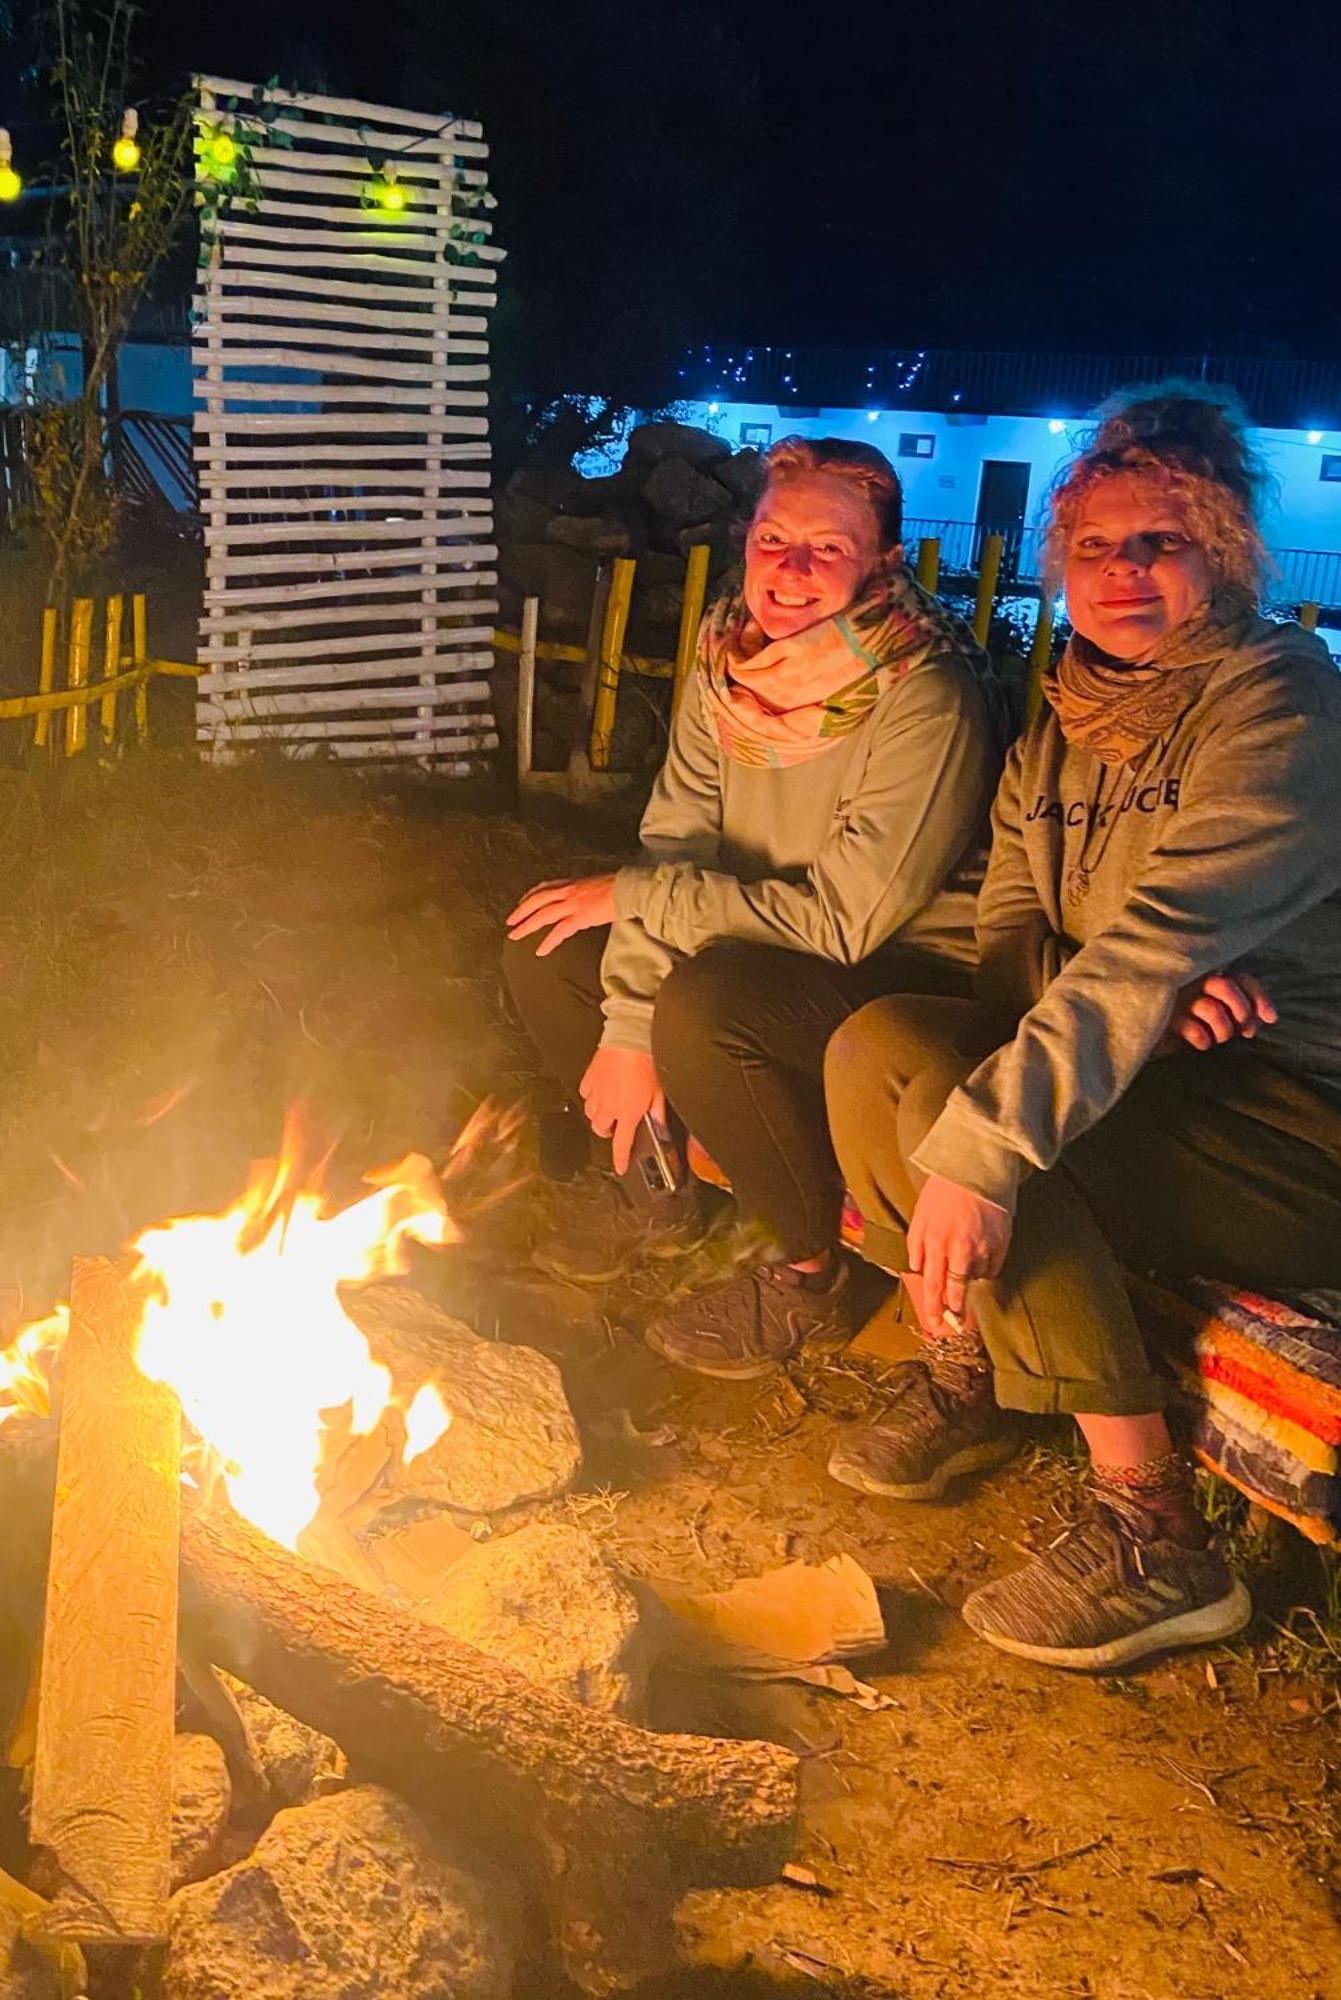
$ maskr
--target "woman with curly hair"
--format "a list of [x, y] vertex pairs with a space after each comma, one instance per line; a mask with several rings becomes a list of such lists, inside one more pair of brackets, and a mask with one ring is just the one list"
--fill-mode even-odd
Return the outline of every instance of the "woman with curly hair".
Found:
[[641, 829], [642, 855], [613, 874], [538, 885], [511, 912], [504, 968], [518, 1011], [551, 1070], [625, 1175], [639, 1134], [672, 1110], [730, 1178], [742, 1214], [764, 1224], [779, 1254], [673, 1306], [649, 1328], [648, 1340], [669, 1359], [708, 1375], [750, 1377], [775, 1367], [806, 1338], [852, 1332], [848, 1273], [837, 1247], [841, 1191], [826, 1124], [821, 1070], [828, 1036], [851, 1010], [880, 992], [967, 992], [973, 952], [973, 909], [1005, 739], [1002, 693], [972, 635], [919, 587], [903, 561], [900, 482], [885, 456], [863, 443], [791, 438], [774, 447], [746, 543], [743, 591], [712, 604], [702, 622], [696, 662]]
[[898, 1498], [937, 1497], [958, 1474], [1001, 1463], [1016, 1447], [1015, 1411], [1074, 1414], [1092, 1457], [1094, 1505], [1084, 1520], [1021, 1570], [974, 1591], [963, 1610], [970, 1627], [995, 1646], [1049, 1664], [1096, 1669], [1232, 1634], [1251, 1606], [1194, 1509], [1190, 1462], [1174, 1449], [1163, 1413], [1166, 1386], [1149, 1362], [1123, 1281], [1123, 1266], [1271, 1289], [1341, 1286], [1341, 679], [1315, 635], [1259, 616], [1258, 474], [1233, 411], [1197, 388], [1168, 385], [1113, 408], [1055, 493], [1048, 546], [1075, 632], [1044, 686], [1044, 711], [1011, 753], [994, 810], [994, 842], [978, 911], [978, 997], [876, 1001], [837, 1030], [825, 1072], [836, 1151], [867, 1223], [867, 1255], [920, 1276], [924, 1358], [905, 1365], [903, 1393], [882, 1423], [852, 1431], [835, 1451], [830, 1470], [859, 1489]]

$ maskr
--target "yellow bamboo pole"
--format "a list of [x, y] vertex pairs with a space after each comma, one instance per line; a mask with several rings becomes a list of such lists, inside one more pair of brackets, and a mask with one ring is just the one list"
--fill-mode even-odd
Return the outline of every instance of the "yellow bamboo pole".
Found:
[[924, 537], [919, 543], [916, 571], [917, 580], [924, 589], [933, 594], [938, 590], [941, 542], [939, 537]]
[[589, 758], [592, 771], [608, 770], [611, 753], [621, 661], [637, 561], [630, 557], [615, 560], [601, 642], [598, 680], [592, 712]]
[[1025, 725], [1032, 724], [1040, 712], [1042, 705], [1042, 678], [1050, 663], [1054, 626], [1054, 601], [1048, 590], [1042, 589], [1040, 596], [1039, 613], [1028, 660], [1025, 700]]
[[[58, 637], [59, 613], [55, 607], [46, 607], [43, 613], [42, 644], [39, 674], [39, 696], [50, 695], [54, 687], [56, 646]], [[50, 712], [45, 710], [37, 710], [34, 727], [34, 743], [37, 748], [45, 747], [49, 739], [50, 725]]]
[[707, 588], [710, 552], [709, 544], [695, 544], [689, 551], [674, 669], [671, 703], [672, 717], [677, 710], [694, 664], [698, 632], [702, 617]]
[[[73, 602], [67, 668], [67, 687], [71, 693], [85, 689], [88, 683], [94, 606], [92, 599], [82, 598]], [[86, 746], [88, 721], [87, 702], [74, 703], [67, 711], [65, 748], [67, 757], [73, 757]]]
[[[142, 593], [132, 595], [132, 664], [136, 669], [145, 666], [148, 659], [146, 598]], [[135, 710], [137, 738], [141, 744], [147, 743], [149, 734], [148, 675], [136, 687]]]
[[1004, 545], [1004, 537], [999, 534], [989, 534], [984, 538], [980, 560], [980, 567], [972, 626], [974, 634], [980, 644], [985, 645], [990, 627]]
[[[106, 604], [105, 621], [103, 682], [111, 682], [116, 678], [119, 668], [124, 601], [120, 593], [109, 597]], [[110, 746], [115, 742], [118, 696], [113, 689], [103, 695], [100, 705], [100, 724], [104, 743]]]
[[1312, 600], [1301, 604], [1299, 623], [1307, 630], [1311, 631], [1316, 630], [1320, 609], [1320, 603]]

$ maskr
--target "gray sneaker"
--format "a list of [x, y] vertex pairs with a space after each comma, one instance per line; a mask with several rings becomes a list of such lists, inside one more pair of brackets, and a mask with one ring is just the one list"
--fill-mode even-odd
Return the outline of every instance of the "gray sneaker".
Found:
[[744, 1381], [773, 1372], [806, 1345], [843, 1345], [857, 1330], [851, 1303], [851, 1279], [846, 1263], [839, 1257], [831, 1283], [824, 1290], [807, 1287], [786, 1265], [762, 1264], [744, 1270], [725, 1281], [675, 1303], [647, 1327], [646, 1344], [669, 1361], [704, 1376]]
[[962, 1370], [942, 1381], [925, 1360], [909, 1360], [896, 1371], [897, 1402], [879, 1422], [855, 1426], [844, 1432], [831, 1453], [827, 1469], [835, 1479], [864, 1493], [902, 1500], [932, 1500], [941, 1497], [950, 1483], [962, 1475], [998, 1466], [1014, 1455], [1019, 1441], [1014, 1419], [996, 1404], [990, 1372]]
[[1226, 1640], [1242, 1629], [1252, 1615], [1249, 1594], [1215, 1547], [1189, 1548], [1161, 1535], [1157, 1521], [1137, 1502], [1101, 1487], [1090, 1513], [1024, 1568], [975, 1590], [962, 1606], [964, 1619], [978, 1636], [999, 1649], [1044, 1664], [1091, 1671], [1125, 1666], [1158, 1652]]

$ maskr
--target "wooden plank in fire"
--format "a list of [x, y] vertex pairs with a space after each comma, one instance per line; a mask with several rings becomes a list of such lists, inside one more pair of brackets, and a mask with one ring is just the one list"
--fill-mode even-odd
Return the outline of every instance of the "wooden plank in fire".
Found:
[[167, 1935], [177, 1634], [180, 1491], [180, 1408], [171, 1390], [142, 1376], [134, 1360], [141, 1296], [109, 1259], [80, 1257], [74, 1264], [70, 1329], [62, 1364], [61, 1424], [44, 1628], [30, 1835], [54, 1855], [61, 1881], [49, 1921], [52, 1931], [83, 1943], [152, 1943]]

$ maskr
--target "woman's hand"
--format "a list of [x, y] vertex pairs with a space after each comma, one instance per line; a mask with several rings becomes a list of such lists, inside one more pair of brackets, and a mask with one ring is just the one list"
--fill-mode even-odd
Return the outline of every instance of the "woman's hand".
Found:
[[1252, 1039], [1261, 1025], [1273, 1025], [1279, 1018], [1277, 1009], [1258, 980], [1242, 970], [1232, 973], [1210, 974], [1181, 991], [1161, 1049], [1168, 1053], [1182, 1043], [1203, 1051], [1237, 1038]]
[[968, 1279], [998, 1276], [1004, 1262], [1012, 1235], [1012, 1216], [1004, 1209], [941, 1175], [930, 1175], [916, 1203], [907, 1236], [910, 1268], [922, 1276], [922, 1313], [925, 1330], [933, 1336], [954, 1330], [945, 1319], [947, 1309], [963, 1322]]
[[614, 894], [615, 874], [609, 873], [590, 877], [542, 883], [526, 893], [507, 919], [508, 936], [513, 942], [540, 930], [548, 930], [548, 935], [536, 948], [536, 957], [547, 956], [579, 931], [613, 924], [616, 918]]
[[598, 1048], [579, 1085], [586, 1115], [594, 1134], [612, 1139], [613, 1164], [617, 1173], [623, 1174], [627, 1169], [639, 1125], [649, 1112], [664, 1127], [666, 1116], [665, 1100], [650, 1053], [611, 1047]]

